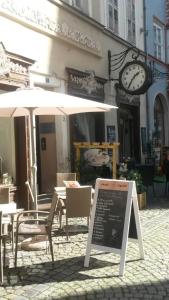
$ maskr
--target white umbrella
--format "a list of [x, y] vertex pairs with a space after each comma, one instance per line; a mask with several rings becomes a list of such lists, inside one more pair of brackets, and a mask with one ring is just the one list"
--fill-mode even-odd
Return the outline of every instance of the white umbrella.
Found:
[[0, 94], [0, 117], [10, 117], [29, 116], [30, 118], [31, 147], [30, 152], [32, 156], [32, 189], [34, 198], [34, 202], [35, 210], [37, 207], [37, 175], [36, 168], [37, 170], [36, 161], [36, 136], [35, 115], [68, 115], [87, 112], [106, 112], [118, 107], [102, 103], [81, 98], [65, 94], [48, 91], [46, 91], [40, 88], [32, 88], [28, 87], [30, 88], [19, 89], [15, 91], [6, 93]]

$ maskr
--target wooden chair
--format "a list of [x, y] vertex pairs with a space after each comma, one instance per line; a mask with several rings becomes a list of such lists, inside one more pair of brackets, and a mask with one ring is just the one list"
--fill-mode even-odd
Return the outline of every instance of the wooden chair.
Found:
[[[52, 260], [53, 263], [54, 261], [54, 257], [52, 241], [52, 228], [53, 220], [55, 212], [58, 202], [58, 195], [54, 187], [54, 191], [50, 208], [50, 212], [35, 210], [31, 210], [22, 212], [18, 214], [16, 224], [16, 236], [15, 257], [15, 268], [17, 265], [17, 259], [18, 241], [18, 237], [21, 236], [38, 236], [36, 235], [43, 236], [47, 236], [48, 238], [49, 244]], [[42, 219], [42, 215], [47, 217]], [[41, 215], [39, 218], [39, 214]], [[22, 218], [25, 217], [27, 218]]]
[[6, 204], [10, 202], [10, 188], [8, 187], [0, 187], [0, 204]]
[[56, 184], [58, 187], [62, 187], [65, 186], [64, 183], [64, 181], [76, 181], [76, 173], [56, 173]]
[[69, 231], [68, 219], [71, 218], [87, 217], [87, 225], [89, 225], [89, 221], [91, 209], [92, 197], [92, 188], [89, 186], [82, 186], [78, 188], [66, 188], [66, 198], [64, 202], [65, 204], [66, 225], [66, 227], [65, 227], [67, 239], [68, 239]]

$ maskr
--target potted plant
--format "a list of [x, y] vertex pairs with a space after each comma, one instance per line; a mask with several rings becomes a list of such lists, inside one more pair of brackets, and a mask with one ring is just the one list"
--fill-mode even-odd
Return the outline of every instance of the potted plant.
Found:
[[130, 180], [135, 181], [136, 185], [137, 194], [139, 209], [142, 209], [146, 207], [146, 188], [143, 184], [142, 179], [142, 177], [138, 170], [133, 169], [129, 171], [126, 177], [127, 180]]

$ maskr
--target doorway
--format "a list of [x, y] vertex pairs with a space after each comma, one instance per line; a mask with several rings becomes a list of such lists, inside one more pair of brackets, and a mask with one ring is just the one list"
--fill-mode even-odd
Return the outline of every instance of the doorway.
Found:
[[28, 122], [27, 118], [23, 117], [18, 117], [14, 119], [15, 137], [15, 151], [16, 171], [16, 175], [17, 197], [17, 201], [18, 207], [21, 207], [26, 209], [30, 209], [30, 205], [29, 201], [30, 201], [27, 188], [25, 184], [26, 181], [29, 180], [30, 176], [29, 172], [30, 168], [29, 156], [29, 143], [28, 126]]
[[36, 132], [37, 148], [36, 146], [37, 152], [37, 172], [38, 192], [39, 194], [46, 193], [51, 193], [56, 185], [57, 160], [56, 155], [56, 141], [55, 120], [55, 116], [37, 116], [36, 119]]
[[120, 147], [119, 148], [119, 155], [120, 161], [124, 161], [123, 160], [128, 158], [133, 159], [138, 162], [140, 162], [140, 129], [139, 131], [140, 125], [140, 121], [139, 106], [136, 106], [121, 104], [119, 108], [118, 115], [118, 131]]

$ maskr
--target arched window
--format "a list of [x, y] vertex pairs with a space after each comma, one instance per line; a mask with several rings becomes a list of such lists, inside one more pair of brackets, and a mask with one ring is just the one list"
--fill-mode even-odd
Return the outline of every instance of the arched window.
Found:
[[160, 95], [156, 96], [154, 107], [154, 128], [153, 139], [156, 146], [160, 146], [164, 145], [164, 111], [161, 97], [160, 98]]

